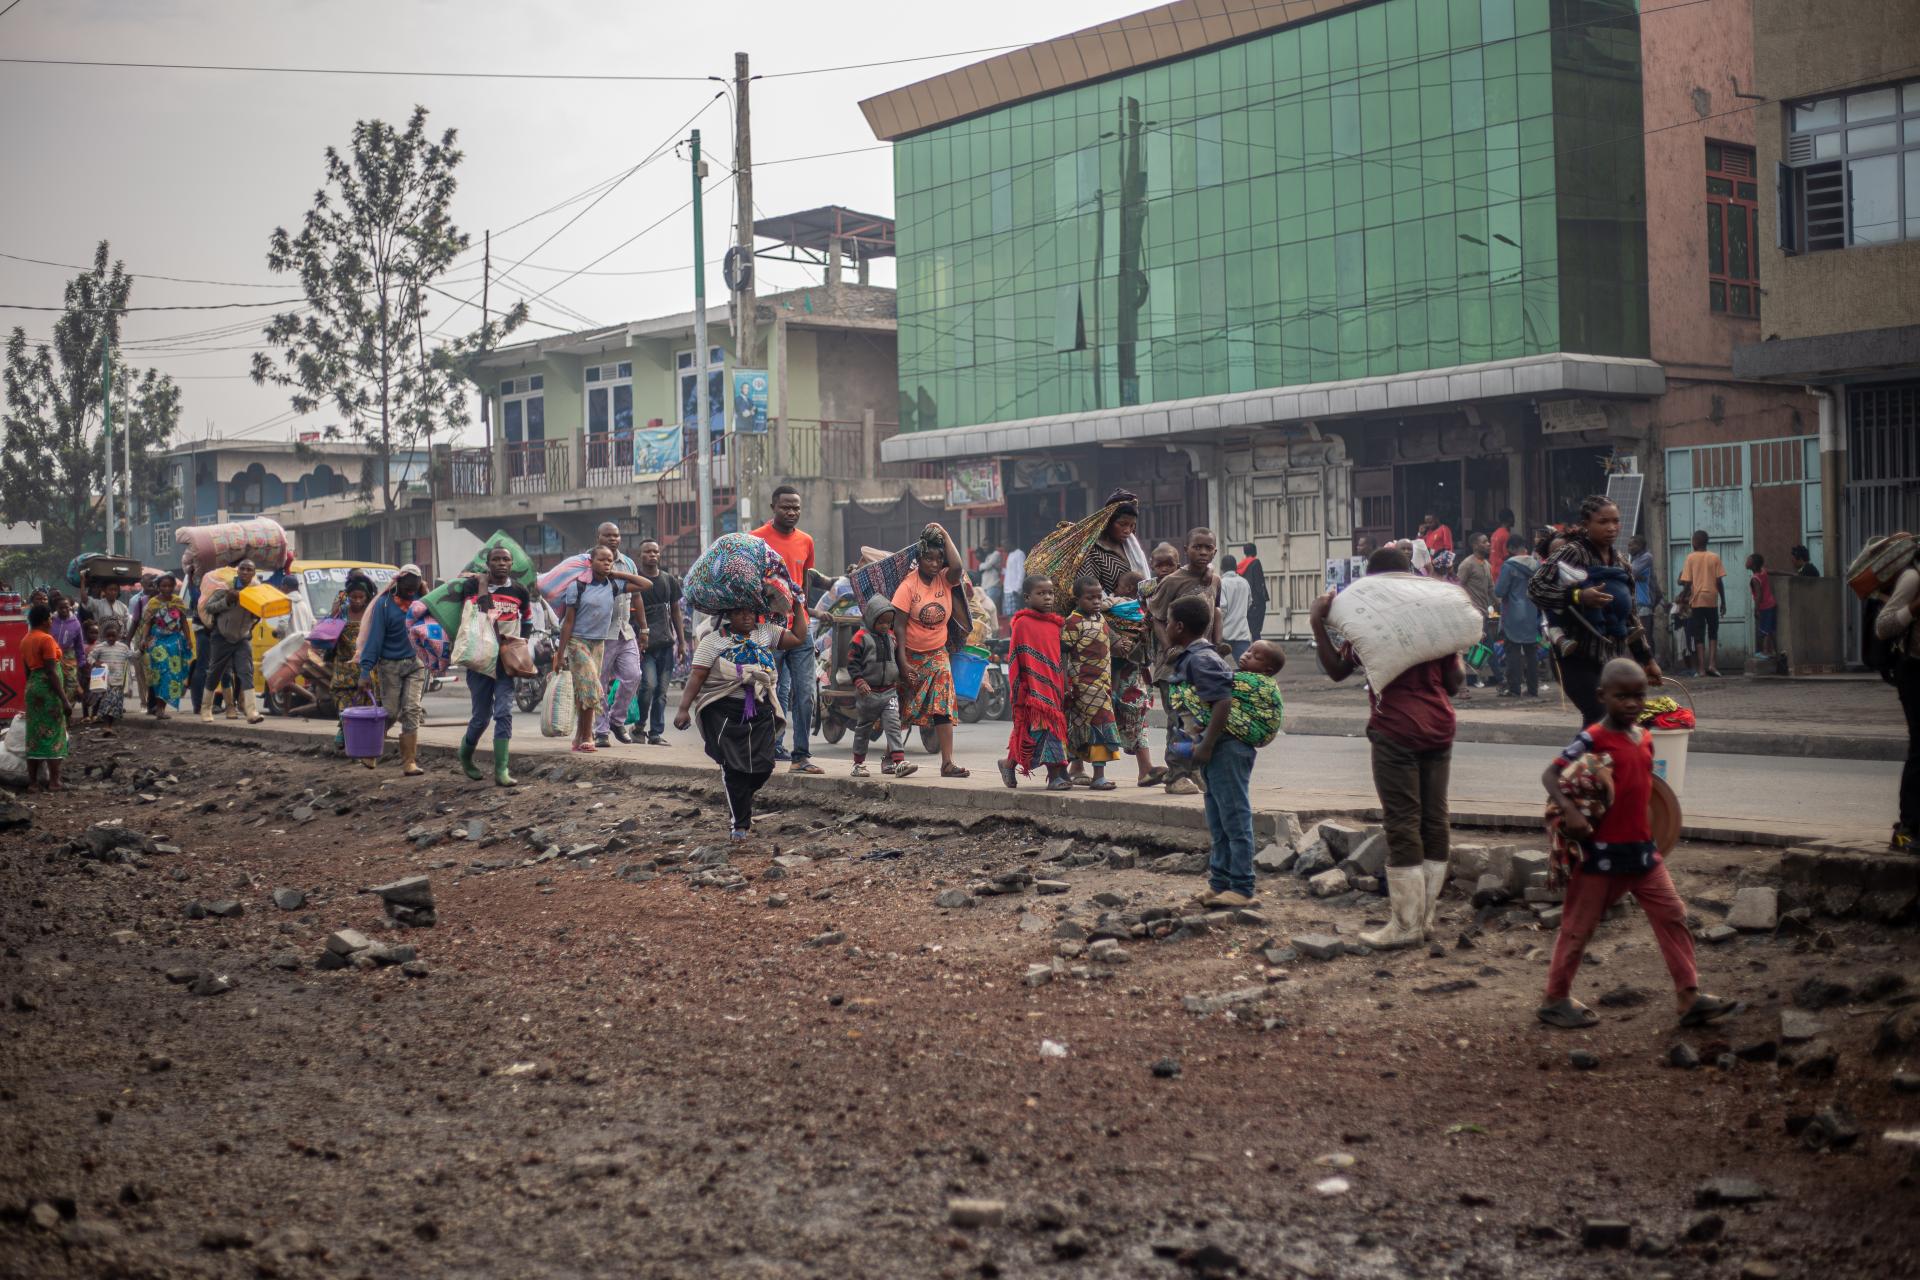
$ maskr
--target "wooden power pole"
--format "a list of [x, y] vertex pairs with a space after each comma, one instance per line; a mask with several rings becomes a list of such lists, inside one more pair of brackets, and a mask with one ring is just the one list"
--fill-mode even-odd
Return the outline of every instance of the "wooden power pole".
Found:
[[749, 55], [738, 51], [735, 56], [735, 88], [736, 106], [734, 158], [736, 173], [737, 214], [736, 243], [739, 249], [739, 267], [746, 285], [735, 298], [738, 327], [736, 359], [749, 366], [757, 365], [756, 345], [755, 290], [752, 273], [754, 258], [752, 171], [749, 94]]

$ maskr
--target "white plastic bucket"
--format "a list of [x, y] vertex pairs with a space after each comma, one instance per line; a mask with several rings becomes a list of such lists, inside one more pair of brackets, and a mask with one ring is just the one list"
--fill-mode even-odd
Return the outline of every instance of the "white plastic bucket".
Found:
[[1663, 779], [1677, 798], [1683, 797], [1691, 729], [1650, 729], [1654, 754], [1653, 767], [1654, 775]]

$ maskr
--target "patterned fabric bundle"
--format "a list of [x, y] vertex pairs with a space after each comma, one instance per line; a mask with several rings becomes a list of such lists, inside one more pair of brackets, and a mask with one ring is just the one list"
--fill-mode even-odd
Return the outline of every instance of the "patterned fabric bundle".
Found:
[[[1271, 676], [1240, 670], [1235, 673], [1226, 729], [1227, 735], [1256, 748], [1264, 748], [1277, 737], [1283, 718], [1283, 703], [1277, 683]], [[1203, 727], [1213, 713], [1188, 684], [1175, 684], [1170, 687], [1170, 697], [1175, 710], [1193, 718]]]
[[423, 599], [415, 599], [408, 608], [408, 636], [417, 657], [430, 675], [444, 673], [449, 667], [451, 642], [445, 629], [429, 609]]
[[[1588, 753], [1561, 768], [1561, 789], [1592, 826], [1597, 825], [1613, 803], [1612, 756]], [[1546, 803], [1545, 822], [1550, 841], [1549, 889], [1560, 890], [1566, 886], [1571, 870], [1584, 861], [1585, 849], [1579, 840], [1566, 834], [1563, 828], [1564, 816], [1558, 804], [1550, 800]]]
[[920, 548], [917, 542], [906, 548], [869, 563], [860, 565], [849, 576], [849, 585], [856, 599], [863, 607], [868, 599], [874, 597], [890, 600], [917, 563]]
[[739, 609], [764, 610], [770, 580], [784, 588], [792, 599], [800, 599], [800, 592], [793, 582], [783, 559], [764, 540], [747, 533], [722, 534], [705, 550], [689, 570], [683, 582], [684, 597], [689, 607], [713, 614]]
[[1077, 522], [1062, 524], [1046, 536], [1027, 554], [1025, 574], [1028, 581], [1041, 576], [1049, 577], [1061, 588], [1060, 595], [1065, 597], [1059, 606], [1063, 612], [1071, 609], [1071, 586], [1078, 578], [1081, 566], [1093, 545], [1098, 541], [1120, 507], [1129, 503], [1116, 500]]

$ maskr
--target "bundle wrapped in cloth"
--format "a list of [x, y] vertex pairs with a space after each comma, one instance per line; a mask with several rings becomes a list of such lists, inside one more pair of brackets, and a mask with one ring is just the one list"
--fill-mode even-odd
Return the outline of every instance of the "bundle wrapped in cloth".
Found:
[[[1138, 498], [1123, 490], [1116, 490], [1105, 505], [1077, 522], [1060, 524], [1028, 553], [1025, 564], [1025, 577], [1029, 580], [1042, 576], [1051, 578], [1057, 586], [1056, 609], [1064, 614], [1072, 611], [1073, 585], [1088, 554], [1122, 507], [1137, 506]], [[1135, 536], [1128, 547], [1129, 557], [1143, 575], [1146, 570], [1145, 558]]]
[[1383, 690], [1408, 669], [1423, 662], [1465, 652], [1482, 638], [1483, 618], [1463, 588], [1442, 580], [1409, 573], [1369, 574], [1336, 596], [1328, 615], [1328, 624], [1351, 644], [1374, 691]]
[[[518, 542], [503, 532], [496, 532], [487, 539], [455, 578], [470, 572], [486, 573], [488, 555], [496, 547], [506, 547], [512, 560], [512, 579], [530, 591], [536, 590], [537, 578], [533, 562]], [[462, 601], [452, 596], [453, 578], [431, 590], [423, 597], [426, 607], [449, 635], [457, 634], [461, 625], [463, 609]], [[584, 555], [562, 562], [562, 567], [577, 559], [584, 565], [587, 559]]]
[[684, 599], [691, 608], [710, 613], [722, 613], [737, 609], [765, 610], [771, 587], [778, 586], [789, 599], [801, 599], [800, 589], [792, 580], [784, 561], [765, 541], [746, 532], [721, 535], [705, 549], [689, 570], [683, 582]]
[[292, 537], [274, 520], [264, 517], [253, 517], [245, 520], [198, 526], [183, 526], [175, 530], [175, 540], [182, 548], [182, 566], [195, 568], [204, 573], [219, 567], [236, 565], [243, 560], [251, 560], [263, 575], [289, 568], [293, 559]]

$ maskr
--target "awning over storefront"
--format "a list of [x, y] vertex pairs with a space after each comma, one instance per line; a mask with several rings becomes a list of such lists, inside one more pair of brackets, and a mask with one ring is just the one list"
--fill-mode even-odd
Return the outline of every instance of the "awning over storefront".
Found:
[[1666, 392], [1664, 369], [1653, 360], [1560, 353], [1425, 371], [1211, 396], [1139, 406], [897, 434], [880, 445], [887, 462], [934, 461], [1114, 442], [1138, 443], [1165, 437], [1190, 436], [1267, 424], [1427, 409], [1499, 399], [1573, 395], [1651, 398]]

